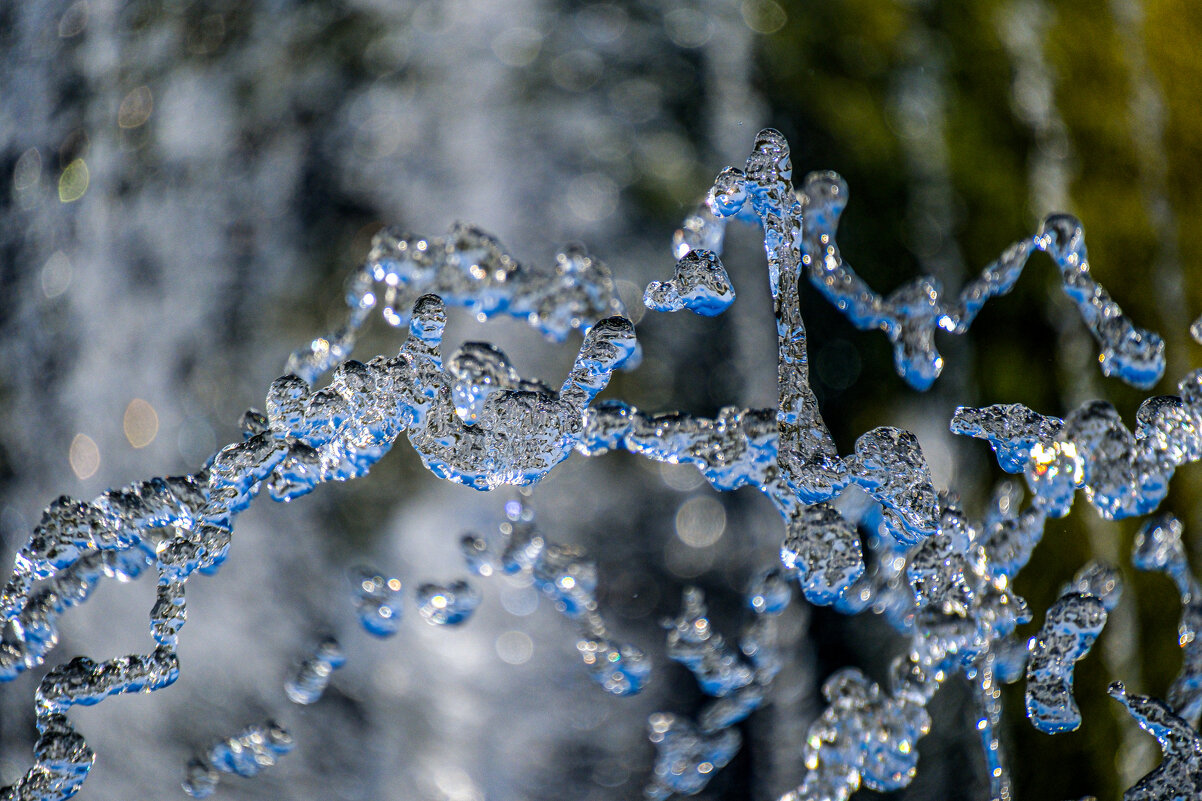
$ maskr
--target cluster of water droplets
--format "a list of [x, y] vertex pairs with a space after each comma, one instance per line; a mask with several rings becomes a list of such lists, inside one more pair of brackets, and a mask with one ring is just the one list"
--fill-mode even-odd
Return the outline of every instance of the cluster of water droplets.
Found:
[[891, 670], [892, 686], [887, 692], [855, 668], [847, 668], [834, 673], [823, 685], [823, 694], [829, 705], [808, 730], [804, 753], [805, 775], [799, 787], [783, 796], [782, 801], [802, 801], [808, 799], [847, 800], [862, 784], [877, 791], [895, 790], [907, 785], [917, 771], [917, 740], [929, 731], [931, 720], [924, 706], [945, 677], [942, 673], [929, 674], [916, 662], [907, 657], [898, 657]]
[[[1008, 292], [1032, 252], [1047, 251], [1102, 349], [1102, 369], [1140, 387], [1152, 384], [1164, 370], [1161, 340], [1133, 326], [1090, 276], [1079, 223], [1065, 216], [1048, 217], [1040, 233], [1011, 247], [949, 306], [931, 279], [920, 279], [881, 299], [842, 262], [833, 234], [848, 194], [837, 175], [812, 174], [799, 194], [792, 186], [789, 145], [777, 131], [765, 130], [743, 168], [719, 174], [703, 212], [687, 221], [673, 244], [678, 263], [673, 279], [647, 287], [648, 307], [718, 315], [735, 297], [720, 257], [724, 221], [734, 216], [762, 226], [778, 336], [778, 402], [775, 409], [723, 409], [712, 419], [683, 413], [649, 414], [618, 400], [594, 402], [616, 369], [637, 359], [637, 344], [605, 266], [577, 251], [563, 253], [550, 271], [523, 268], [478, 230], [458, 225], [444, 241], [381, 232], [349, 284], [347, 324], [298, 352], [268, 391], [264, 412], [246, 412], [242, 441], [223, 447], [193, 476], [145, 481], [86, 502], [61, 497], [47, 508], [0, 595], [0, 681], [40, 664], [58, 641], [57, 618], [107, 577], [128, 580], [152, 568], [159, 582], [149, 622], [153, 651], [100, 663], [80, 657], [50, 671], [37, 689], [38, 738], [34, 767], [0, 799], [64, 799], [76, 793], [94, 757], [65, 715], [71, 706], [165, 686], [178, 676], [177, 637], [186, 620], [185, 587], [191, 576], [216, 572], [228, 554], [236, 517], [266, 487], [273, 500], [291, 502], [323, 483], [363, 477], [403, 432], [433, 474], [481, 490], [536, 483], [574, 451], [591, 456], [619, 448], [662, 462], [694, 464], [717, 491], [755, 486], [772, 500], [785, 522], [779, 564], [763, 572], [746, 597], [751, 619], [733, 645], [711, 629], [700, 590], [686, 590], [682, 614], [668, 625], [668, 655], [688, 667], [711, 700], [695, 721], [660, 712], [648, 724], [657, 755], [649, 798], [699, 792], [740, 748], [736, 725], [760, 705], [782, 663], [774, 628], [795, 584], [811, 603], [882, 614], [908, 638], [909, 651], [895, 661], [886, 688], [852, 668], [835, 673], [822, 688], [829, 705], [808, 732], [803, 782], [788, 798], [846, 798], [862, 785], [884, 791], [906, 786], [917, 768], [917, 742], [931, 727], [926, 703], [953, 673], [968, 678], [981, 704], [980, 730], [994, 798], [1010, 796], [997, 733], [1001, 713], [999, 685], [1027, 674], [1028, 716], [1046, 732], [1076, 727], [1071, 668], [1094, 640], [1118, 591], [1117, 573], [1090, 565], [1072, 583], [1025, 649], [1013, 633], [1031, 614], [1010, 586], [1042, 535], [1045, 520], [1067, 514], [1077, 489], [1108, 519], [1149, 513], [1161, 502], [1175, 466], [1202, 458], [1202, 370], [1180, 382], [1180, 395], [1151, 398], [1140, 409], [1133, 434], [1106, 403], [1087, 404], [1060, 421], [1017, 405], [957, 410], [951, 430], [990, 441], [1004, 470], [1024, 473], [1031, 497], [1024, 509], [1018, 484], [1004, 483], [981, 521], [969, 520], [952, 492], [937, 493], [917, 439], [905, 430], [881, 426], [858, 437], [852, 454], [839, 455], [809, 385], [806, 331], [798, 302], [802, 273], [860, 327], [884, 329], [894, 343], [898, 371], [915, 387], [928, 387], [942, 367], [932, 332], [964, 333], [986, 299]], [[539, 589], [579, 631], [578, 650], [595, 681], [615, 696], [639, 692], [652, 667], [639, 648], [615, 640], [597, 608], [597, 566], [580, 550], [544, 540], [524, 503], [512, 501], [496, 538], [465, 536], [462, 550], [472, 573], [519, 576]], [[1199, 596], [1171, 522], [1147, 529], [1136, 550], [1137, 567], [1167, 571], [1181, 589], [1187, 668], [1169, 705], [1115, 692], [1166, 749], [1165, 763], [1128, 794], [1198, 778], [1198, 733], [1174, 714], [1197, 716], [1194, 606]], [[574, 366], [559, 389], [520, 376], [500, 349], [474, 342], [445, 357], [442, 346], [447, 305], [464, 306], [482, 320], [501, 314], [523, 318], [552, 339], [585, 331]], [[292, 746], [284, 731], [269, 725], [249, 729], [215, 747], [187, 776], [196, 795], [213, 790], [217, 769], [251, 776]], [[373, 635], [393, 635], [401, 618], [401, 583], [391, 576], [364, 570], [352, 582], [359, 621]], [[452, 625], [466, 620], [480, 599], [467, 582], [417, 587], [419, 613], [430, 623]], [[349, 360], [359, 329], [378, 304], [390, 325], [408, 325], [408, 337], [394, 356]], [[294, 701], [316, 701], [342, 658], [335, 644], [321, 643], [287, 686]], [[314, 383], [332, 368], [328, 386]]]
[[461, 540], [461, 551], [469, 570], [480, 576], [502, 575], [532, 585], [552, 602], [556, 610], [575, 625], [579, 633], [577, 649], [592, 678], [608, 693], [619, 696], [636, 694], [642, 689], [651, 671], [651, 663], [642, 650], [632, 644], [615, 640], [599, 609], [597, 598], [597, 565], [581, 549], [547, 541], [535, 527], [533, 510], [522, 501], [512, 500], [505, 505], [505, 519], [500, 525], [494, 542], [474, 534], [465, 534]]
[[367, 569], [358, 569], [352, 580], [353, 598], [355, 609], [360, 623], [367, 632], [381, 638], [394, 636], [399, 628], [403, 613], [402, 600], [403, 585], [399, 578], [379, 574]]
[[430, 625], [460, 625], [469, 619], [481, 602], [481, 594], [469, 583], [461, 579], [445, 584], [424, 583], [417, 588], [416, 595], [420, 614]]
[[758, 576], [744, 597], [751, 618], [738, 639], [737, 647], [727, 642], [710, 624], [702, 590], [690, 586], [683, 592], [682, 609], [677, 619], [666, 620], [668, 656], [691, 670], [701, 691], [713, 699], [702, 709], [696, 721], [667, 712], [657, 712], [648, 719], [649, 738], [657, 750], [651, 779], [643, 793], [651, 801], [661, 801], [674, 794], [692, 795], [703, 790], [716, 773], [736, 755], [743, 739], [736, 727], [763, 703], [773, 680], [783, 665], [778, 646], [777, 618], [792, 602], [792, 590], [784, 570], [771, 569]]
[[188, 795], [195, 798], [204, 798], [212, 795], [216, 789], [221, 773], [253, 778], [265, 769], [274, 766], [280, 757], [292, 750], [295, 744], [291, 735], [275, 721], [267, 721], [249, 727], [238, 733], [213, 744], [205, 755], [191, 760], [186, 767], [183, 788]]

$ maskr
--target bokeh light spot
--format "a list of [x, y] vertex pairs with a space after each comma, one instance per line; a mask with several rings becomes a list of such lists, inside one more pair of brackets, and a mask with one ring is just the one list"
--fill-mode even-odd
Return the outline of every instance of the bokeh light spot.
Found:
[[64, 203], [74, 202], [82, 198], [86, 192], [90, 181], [89, 171], [83, 159], [74, 159], [64, 170], [60, 177], [58, 188], [59, 200]]
[[761, 34], [771, 34], [782, 29], [787, 21], [787, 15], [783, 7], [772, 0], [744, 0], [741, 7], [742, 15], [745, 23], [751, 30]]
[[498, 59], [507, 66], [518, 68], [528, 66], [534, 62], [540, 51], [543, 37], [536, 29], [518, 27], [503, 32], [494, 38], [491, 44], [491, 48]]
[[86, 29], [88, 18], [88, 0], [78, 0], [65, 11], [59, 21], [58, 34], [61, 38], [71, 38], [80, 34]]
[[659, 469], [663, 482], [668, 486], [679, 491], [692, 491], [705, 483], [705, 478], [695, 465], [689, 464], [675, 464], [664, 462], [659, 465]]
[[155, 439], [159, 426], [159, 421], [156, 410], [145, 400], [135, 398], [127, 406], [123, 420], [123, 428], [126, 438], [135, 449], [146, 447]]
[[141, 126], [148, 120], [153, 110], [153, 96], [148, 86], [139, 86], [127, 94], [121, 103], [118, 112], [118, 125], [122, 128], [129, 129]]
[[714, 544], [724, 533], [726, 526], [726, 513], [720, 502], [709, 496], [692, 497], [681, 505], [676, 514], [675, 523], [676, 534], [681, 541], [694, 548], [704, 548]]
[[80, 433], [74, 437], [69, 450], [69, 463], [72, 470], [79, 479], [84, 480], [93, 476], [98, 470], [100, 463], [100, 454], [97, 444], [87, 435]]
[[14, 168], [13, 177], [14, 189], [19, 192], [24, 192], [34, 187], [39, 183], [42, 169], [42, 160], [39, 150], [35, 147], [27, 150], [19, 157]]
[[68, 257], [61, 251], [55, 251], [48, 259], [41, 271], [40, 277], [43, 293], [47, 299], [53, 299], [64, 293], [69, 288], [73, 274], [73, 269]]
[[533, 641], [528, 635], [519, 631], [507, 631], [498, 636], [495, 645], [499, 657], [505, 662], [512, 665], [520, 665], [529, 661], [533, 654]]

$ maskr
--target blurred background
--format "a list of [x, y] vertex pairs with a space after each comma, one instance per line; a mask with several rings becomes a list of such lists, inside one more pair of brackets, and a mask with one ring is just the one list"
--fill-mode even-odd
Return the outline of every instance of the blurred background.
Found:
[[[237, 440], [241, 411], [257, 406], [290, 352], [339, 320], [343, 282], [385, 223], [435, 237], [461, 218], [496, 234], [519, 261], [545, 264], [573, 241], [610, 265], [637, 326], [646, 359], [607, 391], [646, 409], [714, 414], [722, 405], [772, 406], [776, 396], [775, 340], [762, 248], [755, 231], [731, 228], [725, 260], [740, 300], [719, 319], [641, 313], [642, 286], [671, 275], [670, 236], [725, 164], [741, 165], [759, 128], [771, 124], [790, 138], [796, 175], [834, 168], [852, 188], [840, 240], [846, 259], [882, 294], [923, 272], [953, 291], [1055, 209], [1083, 219], [1094, 273], [1136, 323], [1164, 336], [1169, 364], [1160, 394], [1202, 360], [1186, 329], [1202, 308], [1202, 112], [1202, 7], [1184, 0], [913, 0], [552, 2], [548, 0], [259, 0], [34, 0], [0, 5], [0, 556], [5, 571], [46, 504], [62, 493], [85, 499], [141, 478], [195, 471], [218, 445]], [[665, 659], [660, 618], [677, 613], [682, 586], [704, 587], [717, 630], [737, 635], [745, 582], [775, 559], [784, 529], [767, 500], [748, 490], [718, 496], [694, 472], [618, 454], [561, 464], [529, 499], [547, 539], [584, 548], [599, 562], [602, 608], [617, 635], [644, 648], [657, 664], [649, 687], [634, 699], [605, 696], [579, 664], [573, 628], [529, 588], [479, 578], [483, 607], [459, 630], [426, 626], [410, 601], [398, 636], [379, 642], [355, 624], [346, 575], [361, 563], [416, 584], [466, 577], [456, 545], [462, 532], [494, 530], [512, 490], [483, 494], [434, 480], [403, 441], [364, 480], [324, 487], [288, 507], [262, 499], [240, 518], [230, 559], [219, 575], [190, 583], [180, 679], [171, 689], [72, 712], [99, 758], [79, 798], [179, 798], [184, 763], [197, 749], [271, 715], [293, 732], [297, 749], [254, 781], [224, 778], [218, 798], [438, 799], [637, 799], [652, 766], [644, 719], [656, 709], [692, 716], [704, 701], [687, 670]], [[976, 516], [1000, 474], [986, 445], [946, 433], [954, 406], [1014, 401], [1060, 416], [1087, 398], [1109, 398], [1130, 422], [1143, 394], [1100, 376], [1095, 349], [1046, 257], [1036, 255], [1013, 294], [986, 307], [968, 337], [939, 339], [946, 371], [929, 393], [914, 393], [894, 374], [886, 338], [860, 332], [803, 287], [814, 388], [841, 453], [874, 425], [899, 425], [918, 435], [939, 486], [954, 488]], [[1091, 556], [1121, 564], [1128, 588], [1093, 653], [1077, 670], [1083, 729], [1052, 739], [1023, 719], [1021, 684], [1007, 690], [1006, 740], [1019, 799], [1113, 798], [1159, 761], [1156, 747], [1103, 691], [1111, 679], [1161, 697], [1180, 666], [1177, 595], [1165, 577], [1133, 573], [1127, 559], [1136, 523], [1105, 523], [1082, 501], [1068, 520], [1054, 521], [1016, 586], [1035, 612], [1032, 634], [1063, 583]], [[742, 725], [745, 748], [702, 797], [767, 800], [797, 785], [805, 729], [822, 707], [817, 688], [833, 669], [857, 664], [879, 681], [904, 640], [872, 615], [850, 619], [799, 604], [783, 620], [790, 662], [765, 706]], [[968, 694], [955, 682], [938, 695], [909, 800], [986, 798]], [[92, 601], [64, 618], [64, 640], [50, 661], [145, 651], [152, 584], [103, 584]], [[553, 346], [517, 322], [480, 325], [453, 310], [448, 339], [498, 342], [524, 375], [562, 381], [580, 340]], [[0, 784], [15, 782], [31, 762], [34, 690], [42, 670], [0, 687]], [[320, 635], [337, 634], [350, 659], [321, 702], [307, 709], [287, 703], [281, 685]], [[1191, 558], [1202, 565], [1200, 473], [1180, 470], [1166, 506], [1184, 519]], [[400, 334], [375, 320], [355, 354], [362, 359], [397, 348]]]

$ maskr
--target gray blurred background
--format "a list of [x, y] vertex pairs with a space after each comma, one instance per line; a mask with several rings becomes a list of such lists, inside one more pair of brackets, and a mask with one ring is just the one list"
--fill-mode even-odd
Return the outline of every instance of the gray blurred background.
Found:
[[[1184, 331], [1202, 305], [1195, 179], [1202, 167], [1202, 32], [1194, 5], [1156, 0], [1097, 2], [904, 0], [807, 3], [771, 0], [609, 3], [469, 0], [299, 2], [36, 0], [0, 7], [0, 557], [4, 566], [57, 494], [89, 499], [111, 486], [197, 469], [217, 446], [237, 439], [241, 411], [257, 405], [290, 352], [339, 320], [343, 282], [385, 223], [435, 237], [463, 219], [494, 233], [520, 262], [548, 263], [562, 246], [578, 241], [612, 268], [639, 332], [646, 359], [607, 391], [646, 409], [714, 414], [722, 405], [771, 406], [776, 398], [775, 335], [757, 232], [732, 228], [725, 259], [740, 300], [720, 319], [642, 314], [642, 286], [671, 275], [670, 236], [724, 164], [741, 164], [760, 126], [779, 127], [793, 142], [795, 170], [839, 169], [853, 192], [841, 241], [848, 260], [882, 293], [925, 271], [953, 290], [1054, 209], [1084, 218], [1096, 275], [1139, 324], [1160, 331], [1170, 348], [1165, 392], [1197, 357]], [[529, 588], [478, 578], [485, 603], [461, 630], [426, 626], [410, 601], [398, 636], [376, 641], [357, 628], [346, 573], [361, 563], [415, 584], [466, 576], [456, 545], [461, 532], [494, 529], [513, 490], [484, 494], [434, 480], [403, 441], [364, 480], [320, 489], [287, 507], [263, 498], [239, 519], [230, 559], [219, 575], [190, 582], [180, 681], [167, 690], [72, 712], [99, 757], [80, 799], [181, 797], [182, 766], [195, 750], [272, 715], [296, 737], [296, 751], [253, 781], [225, 777], [218, 798], [444, 799], [636, 799], [652, 765], [644, 719], [656, 709], [694, 715], [703, 700], [686, 670], [665, 660], [659, 618], [676, 613], [684, 584], [704, 586], [718, 630], [737, 634], [745, 582], [775, 559], [784, 528], [766, 500], [746, 490], [718, 497], [695, 472], [616, 454], [561, 464], [529, 499], [547, 539], [582, 546], [599, 561], [602, 608], [617, 635], [649, 651], [657, 667], [642, 696], [610, 698], [590, 681], [575, 651], [576, 632]], [[950, 438], [946, 423], [955, 405], [1020, 401], [1055, 415], [1090, 397], [1109, 397], [1129, 418], [1142, 394], [1104, 380], [1093, 365], [1094, 348], [1041, 256], [1012, 295], [985, 309], [969, 338], [940, 340], [948, 368], [929, 394], [914, 394], [893, 374], [885, 338], [860, 332], [803, 289], [815, 388], [842, 453], [872, 425], [901, 425], [919, 436], [939, 487], [957, 487], [974, 514], [998, 473], [983, 446]], [[1094, 656], [1078, 670], [1086, 727], [1053, 742], [1021, 720], [1021, 691], [1007, 693], [1018, 798], [1110, 797], [1155, 764], [1154, 748], [1102, 693], [1111, 678], [1159, 695], [1177, 670], [1176, 599], [1167, 582], [1126, 570], [1130, 588]], [[799, 781], [804, 729], [821, 708], [816, 688], [832, 669], [856, 663], [877, 679], [904, 642], [882, 622], [795, 607], [783, 621], [790, 660], [767, 705], [742, 725], [746, 746], [704, 797], [772, 799]], [[954, 685], [939, 694], [910, 799], [981, 798], [984, 791], [963, 691]], [[149, 649], [146, 622], [153, 586], [104, 584], [89, 603], [68, 615], [53, 663], [79, 653], [100, 659]], [[1040, 619], [1060, 584], [1092, 554], [1125, 564], [1132, 530], [1083, 510], [1054, 526], [1018, 585]], [[497, 342], [526, 376], [562, 381], [580, 340], [552, 346], [517, 321], [483, 325], [452, 311], [448, 339]], [[0, 783], [12, 783], [32, 761], [34, 671], [0, 688]], [[350, 656], [323, 700], [309, 709], [288, 704], [281, 685], [318, 636], [334, 633]], [[1197, 532], [1196, 473], [1178, 477], [1171, 507]], [[375, 320], [355, 356], [395, 350], [402, 335]]]

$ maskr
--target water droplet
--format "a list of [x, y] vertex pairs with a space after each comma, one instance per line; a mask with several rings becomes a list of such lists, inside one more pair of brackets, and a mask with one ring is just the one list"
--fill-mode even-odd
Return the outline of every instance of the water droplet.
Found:
[[422, 618], [432, 625], [456, 626], [466, 622], [474, 612], [481, 600], [479, 592], [467, 582], [459, 580], [445, 585], [428, 583], [420, 585], [416, 591], [416, 598]]
[[400, 625], [403, 609], [402, 604], [402, 584], [399, 579], [361, 569], [355, 572], [352, 578], [352, 584], [355, 606], [360, 622], [366, 631], [378, 637], [389, 637], [396, 633]]

